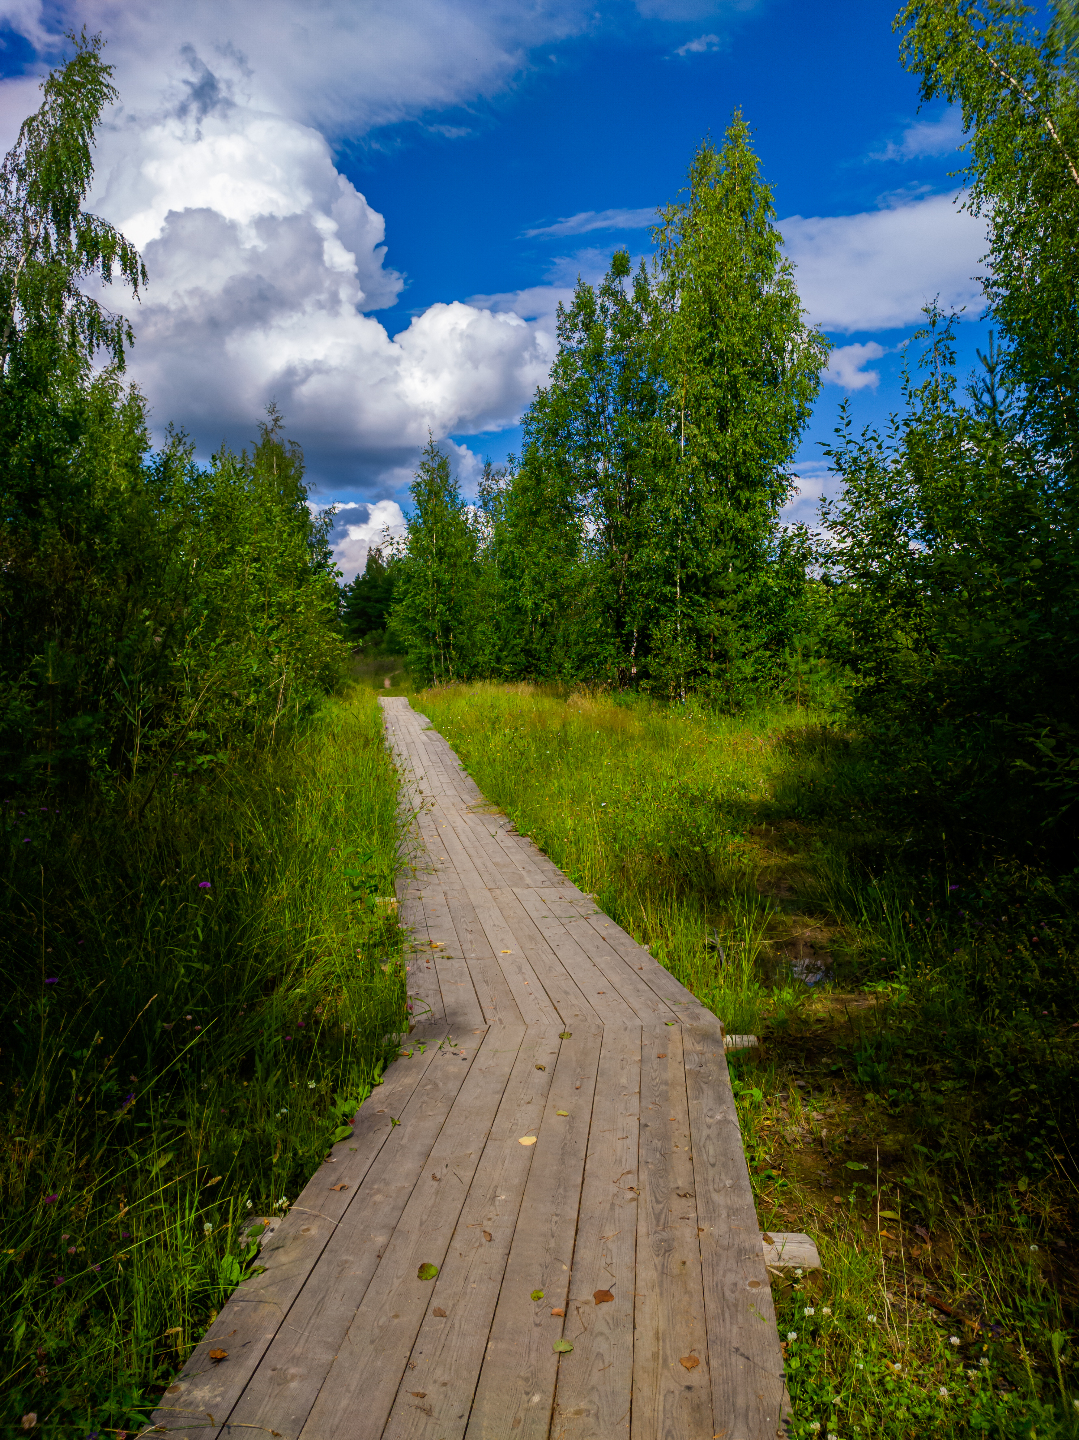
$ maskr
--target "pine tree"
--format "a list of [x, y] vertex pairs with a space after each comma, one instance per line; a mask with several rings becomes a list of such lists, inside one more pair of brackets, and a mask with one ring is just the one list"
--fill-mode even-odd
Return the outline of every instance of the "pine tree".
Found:
[[394, 596], [394, 578], [393, 567], [388, 565], [380, 547], [371, 547], [368, 551], [365, 568], [351, 583], [343, 588], [341, 619], [344, 632], [350, 643], [355, 644], [367, 637], [385, 631]]

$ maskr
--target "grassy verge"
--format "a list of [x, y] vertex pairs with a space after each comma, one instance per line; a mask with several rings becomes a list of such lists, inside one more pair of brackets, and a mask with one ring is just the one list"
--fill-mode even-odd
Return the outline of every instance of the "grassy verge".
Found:
[[733, 1058], [731, 1068], [762, 1228], [808, 1231], [819, 1243], [823, 1273], [776, 1280], [775, 1293], [798, 1435], [1063, 1437], [1079, 1434], [1072, 1369], [1077, 1279], [1072, 1243], [1075, 1036], [1068, 1004], [1075, 947], [1062, 918], [1046, 919], [1045, 883], [1003, 895], [991, 876], [908, 874], [887, 859], [886, 837], [868, 832], [857, 749], [839, 741], [821, 713], [779, 706], [735, 719], [526, 687], [471, 686], [425, 692], [414, 701], [452, 743], [484, 792], [735, 1031], [761, 1034], [764, 1047]]
[[0, 1107], [4, 1201], [0, 1217], [0, 1380], [4, 1427], [12, 1433], [94, 1434], [135, 1429], [241, 1277], [255, 1252], [240, 1240], [249, 1217], [282, 1212], [319, 1163], [334, 1132], [378, 1081], [406, 1017], [397, 920], [376, 898], [391, 895], [396, 863], [396, 784], [373, 695], [356, 689], [347, 701], [329, 703], [303, 734], [275, 750], [235, 758], [214, 776], [157, 791], [142, 815], [122, 803], [68, 809], [41, 796], [5, 804], [0, 839], [5, 924]]

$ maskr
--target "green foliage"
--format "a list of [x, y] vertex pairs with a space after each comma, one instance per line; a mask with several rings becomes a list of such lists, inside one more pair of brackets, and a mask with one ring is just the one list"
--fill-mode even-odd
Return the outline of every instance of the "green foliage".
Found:
[[376, 633], [385, 632], [394, 597], [395, 570], [392, 564], [387, 564], [381, 548], [373, 546], [369, 549], [364, 570], [348, 585], [342, 587], [340, 614], [342, 629], [349, 642], [355, 645]]
[[356, 693], [347, 706], [331, 701], [284, 746], [237, 751], [213, 777], [163, 782], [138, 822], [96, 796], [47, 808], [5, 805], [0, 840], [4, 903], [0, 1019], [6, 1036], [0, 1061], [0, 1166], [6, 1198], [0, 1228], [0, 1378], [10, 1418], [34, 1411], [42, 1434], [137, 1427], [209, 1322], [256, 1257], [239, 1239], [250, 1217], [284, 1213], [395, 1052], [393, 1037], [407, 1028], [399, 931], [390, 913], [352, 898], [348, 870], [362, 869], [378, 894], [392, 894], [396, 863], [396, 777], [385, 751], [377, 702]]
[[396, 631], [404, 638], [409, 668], [418, 676], [441, 683], [459, 678], [468, 666], [470, 628], [474, 618], [472, 607], [476, 576], [476, 538], [448, 458], [431, 439], [426, 448], [410, 491], [415, 509], [408, 522], [404, 546], [397, 562], [393, 618]]

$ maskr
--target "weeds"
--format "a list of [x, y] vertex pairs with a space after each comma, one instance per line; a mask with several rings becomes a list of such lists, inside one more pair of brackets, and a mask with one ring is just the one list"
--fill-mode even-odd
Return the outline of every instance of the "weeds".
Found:
[[356, 691], [349, 703], [329, 703], [303, 735], [278, 749], [237, 757], [215, 775], [160, 787], [141, 821], [92, 804], [72, 811], [23, 799], [4, 807], [2, 863], [8, 926], [4, 955], [2, 1154], [4, 1202], [0, 1226], [0, 1372], [5, 1426], [20, 1434], [20, 1416], [32, 1414], [44, 1434], [134, 1430], [255, 1257], [251, 1218], [283, 1213], [374, 1083], [405, 1025], [404, 980], [396, 922], [372, 900], [394, 891], [397, 796], [374, 699]]

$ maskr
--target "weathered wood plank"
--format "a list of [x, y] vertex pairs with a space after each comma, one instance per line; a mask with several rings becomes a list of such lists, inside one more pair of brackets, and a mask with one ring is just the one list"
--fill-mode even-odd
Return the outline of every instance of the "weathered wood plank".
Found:
[[[567, 1333], [575, 1349], [559, 1367], [552, 1431], [561, 1440], [617, 1440], [630, 1434], [633, 1368], [641, 1041], [641, 1028], [608, 1027], [604, 1032], [591, 1121], [567, 1311]], [[602, 1291], [615, 1297], [606, 1301]]]
[[521, 1047], [447, 1256], [430, 1298], [427, 1313], [403, 1376], [383, 1440], [459, 1440], [464, 1435], [535, 1148], [519, 1144], [519, 1137], [537, 1132], [537, 1115], [541, 1115], [550, 1089], [560, 1043], [557, 1033], [532, 1028]]
[[774, 1440], [786, 1406], [781, 1355], [770, 1286], [725, 1055], [713, 1032], [690, 1027], [683, 1032], [686, 1057], [686, 1075], [704, 1275], [715, 1427], [749, 1440]]
[[[552, 1325], [551, 1308], [566, 1308], [586, 1150], [600, 1047], [599, 1027], [582, 1027], [561, 1043], [536, 1145], [466, 1433], [468, 1440], [544, 1440], [549, 1430], [559, 1358], [552, 1348], [561, 1331]], [[542, 1303], [530, 1299], [536, 1290], [543, 1291]]]
[[587, 921], [624, 960], [633, 965], [644, 981], [658, 995], [682, 1018], [682, 1023], [693, 1023], [707, 1028], [722, 1028], [721, 1021], [709, 1011], [657, 961], [625, 931], [600, 911]]
[[471, 1052], [464, 1061], [444, 1047], [435, 1047], [436, 1053], [347, 1210], [324, 1247], [319, 1263], [303, 1286], [229, 1418], [227, 1429], [233, 1440], [248, 1440], [242, 1432], [252, 1426], [274, 1431], [289, 1440], [298, 1436], [412, 1193], [471, 1065]]
[[643, 1039], [640, 1140], [640, 1201], [638, 1210], [632, 1440], [700, 1440], [723, 1427], [713, 1423], [703, 1279], [694, 1199], [689, 1120], [680, 1027], [663, 1027], [660, 1035], [646, 1033]]
[[500, 888], [491, 890], [491, 896], [512, 931], [518, 947], [532, 967], [563, 1022], [569, 1027], [586, 1022], [599, 1028], [599, 1018], [590, 1001], [559, 961], [513, 891]]
[[[357, 1114], [352, 1137], [333, 1147], [329, 1160], [315, 1173], [260, 1254], [259, 1262], [266, 1270], [241, 1284], [193, 1353], [151, 1419], [151, 1427], [162, 1426], [195, 1440], [207, 1440], [228, 1416], [259, 1365], [285, 1317], [320, 1260], [331, 1237], [392, 1134], [391, 1115], [406, 1111], [437, 1053], [437, 1043], [396, 1061]], [[208, 1359], [210, 1349], [227, 1349], [229, 1361], [216, 1364]], [[345, 1184], [346, 1190], [332, 1191], [330, 1185]]]
[[473, 982], [486, 1023], [494, 1025], [523, 1026], [523, 1018], [505, 974], [501, 967], [468, 895], [462, 888], [447, 888], [444, 892], [448, 911]]
[[301, 1434], [315, 1440], [328, 1435], [345, 1440], [380, 1440], [418, 1332], [433, 1293], [432, 1283], [418, 1279], [419, 1266], [430, 1263], [441, 1270], [524, 1036], [523, 1026], [512, 1031], [500, 1026], [487, 1034], [425, 1165], [423, 1175], [398, 1221]]
[[423, 892], [423, 907], [432, 944], [432, 957], [437, 973], [448, 1025], [466, 1033], [487, 1024], [464, 952], [464, 948], [454, 926], [444, 889], [429, 888]]

